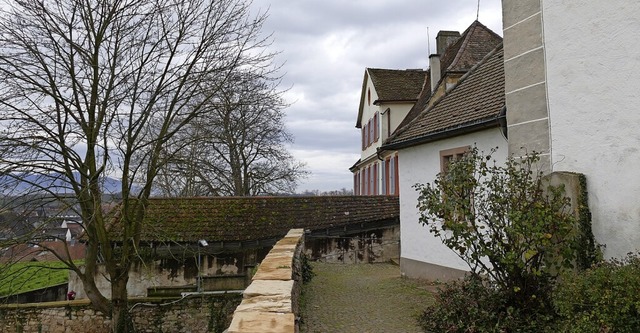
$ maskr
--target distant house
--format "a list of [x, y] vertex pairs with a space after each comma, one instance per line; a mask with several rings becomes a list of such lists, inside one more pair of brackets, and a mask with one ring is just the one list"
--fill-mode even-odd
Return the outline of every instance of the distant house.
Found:
[[[140, 238], [141, 261], [132, 268], [127, 288], [130, 296], [147, 296], [148, 288], [173, 286], [194, 287], [199, 275], [207, 281], [226, 276], [242, 277], [263, 259], [273, 245], [291, 229], [302, 228], [306, 231], [306, 252], [311, 257], [326, 261], [349, 262], [376, 262], [399, 258], [399, 215], [398, 198], [391, 196], [314, 196], [310, 197], [223, 197], [189, 198], [153, 198], [149, 200]], [[69, 288], [76, 291], [78, 299], [85, 297], [80, 280], [72, 274]], [[103, 294], [110, 295], [110, 287], [103, 274], [99, 274], [96, 281]], [[117, 217], [110, 229], [112, 239], [117, 240], [122, 229]]]
[[364, 75], [356, 125], [361, 131], [361, 158], [350, 168], [354, 178], [354, 195], [398, 195], [398, 157], [396, 153], [390, 152], [381, 157], [376, 154], [383, 141], [388, 138], [405, 118], [416, 102], [426, 80], [426, 72], [420, 69], [412, 70], [401, 70], [366, 68]]
[[633, 1], [618, 2], [613, 6], [607, 2], [585, 2], [578, 6], [571, 2], [542, 0], [503, 0], [503, 8], [505, 81], [509, 144], [509, 153], [519, 156], [528, 151], [542, 152], [541, 168], [549, 173], [564, 171], [583, 173], [586, 177], [593, 232], [597, 241], [607, 245], [603, 253], [608, 257], [620, 257], [640, 249], [640, 151], [640, 92], [640, 44], [637, 39], [640, 28], [640, 3]]

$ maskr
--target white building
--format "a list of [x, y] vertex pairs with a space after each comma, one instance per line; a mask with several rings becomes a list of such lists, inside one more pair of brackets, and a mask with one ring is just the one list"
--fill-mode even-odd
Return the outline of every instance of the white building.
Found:
[[361, 129], [361, 157], [350, 169], [354, 176], [354, 195], [398, 195], [398, 155], [394, 152], [390, 152], [383, 156], [379, 156], [377, 152], [383, 141], [387, 139], [405, 118], [417, 100], [426, 78], [426, 73], [422, 70], [399, 70], [367, 68], [364, 75], [356, 127]]
[[506, 97], [510, 153], [520, 155], [524, 151], [536, 150], [543, 153], [546, 172], [567, 171], [583, 173], [586, 177], [593, 232], [597, 241], [607, 246], [604, 250], [605, 257], [623, 257], [626, 253], [640, 250], [640, 129], [640, 42], [640, 1], [580, 2], [545, 0], [503, 0], [503, 12]]

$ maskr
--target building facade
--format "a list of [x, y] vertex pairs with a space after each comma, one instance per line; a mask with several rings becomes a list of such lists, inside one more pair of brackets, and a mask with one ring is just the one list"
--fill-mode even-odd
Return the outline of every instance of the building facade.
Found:
[[535, 150], [542, 153], [544, 159], [541, 168], [547, 172], [567, 171], [583, 173], [586, 177], [593, 232], [597, 241], [605, 245], [604, 251], [605, 257], [621, 257], [640, 248], [640, 174], [636, 168], [640, 163], [640, 114], [638, 110], [640, 79], [640, 45], [637, 40], [640, 29], [640, 3], [634, 1], [608, 2], [590, 2], [581, 4], [565, 1], [539, 0], [503, 0], [503, 9], [506, 97], [510, 153], [518, 155]]

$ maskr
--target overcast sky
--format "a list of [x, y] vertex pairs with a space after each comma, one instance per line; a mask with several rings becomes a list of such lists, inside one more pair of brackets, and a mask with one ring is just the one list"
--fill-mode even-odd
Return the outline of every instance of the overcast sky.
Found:
[[[352, 176], [348, 169], [360, 158], [360, 133], [355, 127], [362, 81], [365, 67], [396, 69], [421, 68], [426, 69], [428, 62], [427, 26], [429, 30], [431, 50], [435, 50], [435, 36], [439, 30], [456, 30], [462, 32], [476, 19], [477, 1], [471, 0], [253, 0], [254, 10], [268, 10], [269, 16], [263, 29], [263, 33], [273, 33], [272, 49], [281, 52], [275, 61], [283, 64], [284, 79], [281, 88], [291, 88], [284, 97], [292, 104], [287, 110], [286, 126], [296, 139], [290, 150], [297, 159], [306, 163], [312, 175], [301, 182], [297, 192], [316, 189], [323, 191], [352, 188]], [[480, 0], [479, 20], [495, 32], [502, 35], [501, 0]]]

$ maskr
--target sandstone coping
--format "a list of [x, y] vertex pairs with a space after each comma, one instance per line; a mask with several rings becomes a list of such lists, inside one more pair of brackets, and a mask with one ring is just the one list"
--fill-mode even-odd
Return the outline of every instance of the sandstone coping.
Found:
[[295, 314], [298, 292], [299, 284], [294, 277], [295, 265], [300, 260], [294, 260], [304, 242], [304, 229], [291, 229], [286, 236], [277, 242], [261, 263], [250, 284], [244, 292], [243, 300], [234, 313], [231, 325], [227, 332], [232, 333], [294, 333], [298, 331], [295, 319]]
[[254, 312], [235, 312], [233, 320], [228, 330], [228, 333], [266, 333], [270, 332], [295, 333], [295, 319], [293, 313]]

